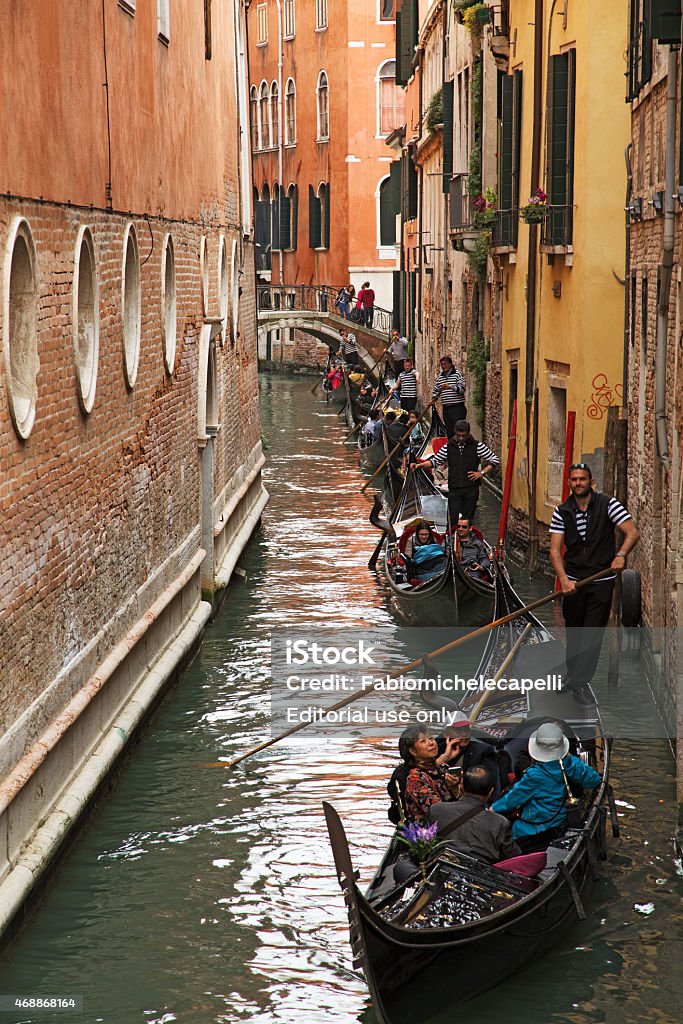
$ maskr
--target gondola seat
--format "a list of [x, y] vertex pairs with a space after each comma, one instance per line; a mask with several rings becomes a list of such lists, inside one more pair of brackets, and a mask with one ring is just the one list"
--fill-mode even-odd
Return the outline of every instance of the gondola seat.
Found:
[[523, 877], [532, 878], [537, 877], [542, 870], [546, 867], [547, 857], [546, 852], [542, 851], [522, 855], [504, 860], [496, 863], [493, 866], [499, 869], [507, 871]]

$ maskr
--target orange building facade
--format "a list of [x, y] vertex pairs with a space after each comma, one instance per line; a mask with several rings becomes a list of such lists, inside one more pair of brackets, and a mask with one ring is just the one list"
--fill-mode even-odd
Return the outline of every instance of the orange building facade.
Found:
[[358, 291], [364, 281], [370, 281], [378, 306], [391, 309], [398, 252], [396, 218], [399, 211], [398, 179], [391, 173], [392, 155], [385, 138], [404, 122], [403, 91], [395, 85], [395, 29], [393, 0], [351, 0], [343, 5], [328, 4], [327, 0], [252, 0], [248, 13], [250, 83], [250, 106], [257, 283], [279, 285], [327, 285], [333, 288], [350, 281]]

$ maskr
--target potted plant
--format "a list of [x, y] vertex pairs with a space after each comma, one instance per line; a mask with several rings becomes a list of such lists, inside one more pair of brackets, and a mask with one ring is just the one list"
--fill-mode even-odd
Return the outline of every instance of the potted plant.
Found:
[[491, 19], [491, 11], [487, 4], [479, 2], [468, 6], [463, 12], [463, 22], [471, 36], [476, 36], [480, 34], [483, 25], [490, 23]]
[[540, 223], [549, 213], [548, 200], [547, 194], [541, 188], [537, 188], [526, 205], [522, 206], [519, 211], [520, 217], [525, 223], [530, 224]]
[[472, 221], [475, 226], [480, 227], [491, 227], [495, 224], [497, 213], [497, 196], [495, 190], [489, 187], [483, 194], [479, 194], [472, 200], [471, 204], [474, 211]]
[[443, 103], [442, 90], [440, 89], [433, 94], [430, 100], [425, 113], [425, 125], [429, 133], [434, 131], [438, 125], [443, 125]]

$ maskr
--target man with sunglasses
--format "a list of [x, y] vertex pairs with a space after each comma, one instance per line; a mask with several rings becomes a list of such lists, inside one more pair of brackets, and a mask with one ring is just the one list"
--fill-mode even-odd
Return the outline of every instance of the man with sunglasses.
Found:
[[[603, 633], [609, 619], [614, 585], [616, 577], [613, 573], [576, 591], [576, 583], [608, 568], [618, 571], [624, 570], [627, 556], [637, 542], [639, 534], [630, 514], [618, 500], [594, 490], [591, 469], [585, 462], [570, 466], [568, 482], [570, 489], [569, 498], [554, 509], [550, 526], [550, 562], [557, 575], [564, 596], [562, 609], [567, 629], [566, 651], [567, 673], [562, 689], [570, 691], [580, 704], [594, 704], [589, 685], [595, 673], [600, 653]], [[615, 531], [618, 526], [622, 532], [624, 541], [616, 551]], [[564, 557], [562, 551], [563, 542], [566, 547]]]

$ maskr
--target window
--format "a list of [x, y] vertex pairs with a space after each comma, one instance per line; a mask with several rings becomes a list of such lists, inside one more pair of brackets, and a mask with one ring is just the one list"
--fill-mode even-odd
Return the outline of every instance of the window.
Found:
[[260, 90], [259, 114], [260, 146], [263, 149], [269, 149], [271, 145], [269, 106], [269, 90], [267, 82], [263, 81]]
[[11, 415], [17, 434], [23, 439], [28, 438], [34, 423], [37, 393], [36, 380], [39, 367], [37, 340], [38, 316], [38, 296], [36, 276], [36, 254], [31, 231], [28, 222], [22, 218], [17, 218], [9, 235], [5, 263], [3, 304], [7, 314], [3, 326], [3, 347], [6, 379]]
[[317, 99], [317, 141], [325, 141], [329, 140], [329, 107], [328, 80], [325, 72], [321, 71], [319, 75], [316, 89]]
[[321, 183], [316, 193], [313, 186], [309, 186], [309, 247], [315, 249], [329, 249], [330, 243], [330, 188], [329, 183]]
[[252, 150], [255, 152], [260, 149], [259, 110], [258, 94], [256, 86], [252, 86], [250, 92], [250, 109], [251, 131]]
[[296, 184], [291, 184], [288, 188], [286, 209], [289, 215], [288, 234], [288, 242], [287, 249], [293, 251], [297, 249], [298, 233], [298, 188]]
[[169, 10], [170, 0], [157, 0], [157, 26], [158, 36], [161, 41], [168, 44], [170, 39], [170, 12]]
[[394, 0], [379, 0], [379, 21], [394, 21]]
[[271, 99], [270, 103], [271, 121], [271, 146], [279, 146], [280, 142], [279, 129], [279, 92], [277, 82], [273, 81], [271, 88]]
[[164, 364], [168, 373], [173, 374], [176, 350], [177, 309], [176, 290], [176, 280], [173, 241], [170, 234], [165, 238], [162, 256], [161, 278], [162, 294], [161, 306], [162, 310], [163, 345]]
[[294, 81], [290, 78], [286, 83], [285, 100], [285, 145], [293, 145], [296, 143], [296, 89]]
[[95, 258], [93, 238], [89, 228], [81, 227], [78, 232], [75, 252], [73, 294], [73, 311], [72, 315], [74, 352], [79, 386], [78, 396], [81, 407], [87, 414], [93, 409], [97, 377], [99, 346], [99, 300], [95, 266]]
[[268, 7], [267, 2], [262, 2], [257, 5], [257, 45], [265, 45], [268, 41]]
[[220, 315], [223, 320], [223, 326], [224, 332], [227, 332], [228, 299], [229, 282], [228, 277], [227, 246], [226, 248], [225, 238], [221, 235], [220, 244], [220, 253], [218, 273], [218, 290], [220, 306]]
[[204, 0], [204, 16], [205, 38], [205, 60], [212, 60], [212, 32], [211, 9], [211, 0]]
[[390, 175], [386, 177], [380, 182], [377, 195], [379, 204], [379, 236], [378, 243], [379, 247], [395, 246], [397, 241], [396, 224], [397, 217], [400, 213], [400, 200], [401, 166], [400, 160], [391, 164]]
[[396, 64], [395, 60], [389, 60], [380, 66], [378, 76], [379, 135], [387, 135], [404, 123], [405, 119], [405, 92], [395, 83], [395, 72]]
[[127, 386], [132, 389], [137, 378], [140, 344], [141, 322], [141, 282], [138, 246], [134, 226], [130, 223], [125, 230], [122, 278], [122, 308], [124, 359], [124, 369]]
[[512, 427], [514, 405], [517, 400], [518, 394], [518, 387], [519, 379], [517, 362], [511, 362], [509, 368], [509, 385], [508, 408], [508, 440]]
[[402, 86], [406, 86], [413, 73], [413, 65], [416, 49], [418, 45], [420, 17], [418, 0], [403, 0], [400, 12], [396, 18], [396, 55], [397, 65], [396, 82]]
[[277, 251], [281, 249], [280, 238], [281, 192], [278, 182], [275, 182], [273, 188], [271, 210], [271, 249]]
[[547, 483], [547, 498], [550, 503], [562, 498], [562, 491], [565, 455], [566, 433], [566, 387], [550, 386], [549, 391], [548, 422], [548, 460]]
[[328, 4], [327, 0], [316, 0], [316, 30], [322, 30], [328, 28]]
[[256, 267], [257, 271], [262, 270], [266, 271], [271, 269], [271, 225], [270, 192], [268, 184], [264, 184], [260, 199], [256, 198], [255, 231], [255, 247]]
[[284, 38], [289, 39], [293, 38], [295, 34], [295, 7], [294, 0], [284, 0], [283, 10], [284, 20], [283, 32]]
[[233, 345], [236, 341], [238, 332], [239, 303], [240, 297], [239, 276], [237, 240], [233, 238], [232, 245], [231, 270], [231, 288], [230, 286], [232, 313], [231, 321], [232, 329], [232, 337]]
[[209, 316], [209, 262], [207, 237], [203, 236], [200, 243], [200, 267], [201, 289], [202, 311], [203, 318]]
[[573, 232], [574, 123], [575, 93], [575, 65], [576, 51], [574, 49], [550, 57], [548, 64], [546, 144], [546, 190], [548, 197], [549, 213], [542, 226], [542, 242], [547, 245], [563, 246], [572, 244]]
[[493, 234], [493, 244], [516, 247], [518, 240], [519, 206], [520, 192], [519, 185], [522, 95], [522, 70], [517, 70], [511, 75], [499, 73], [498, 106], [498, 130], [499, 134], [498, 157], [498, 203], [499, 211]]

